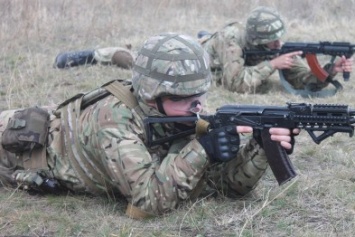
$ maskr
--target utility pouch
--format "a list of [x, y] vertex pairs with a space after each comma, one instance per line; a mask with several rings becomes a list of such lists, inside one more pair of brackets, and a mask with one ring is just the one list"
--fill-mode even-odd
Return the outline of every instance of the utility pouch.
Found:
[[20, 154], [25, 152], [32, 151], [44, 147], [46, 143], [48, 133], [49, 121], [49, 113], [45, 110], [38, 107], [29, 108], [17, 111], [15, 113], [10, 119], [2, 135], [2, 145], [4, 149], [8, 151], [13, 153]]

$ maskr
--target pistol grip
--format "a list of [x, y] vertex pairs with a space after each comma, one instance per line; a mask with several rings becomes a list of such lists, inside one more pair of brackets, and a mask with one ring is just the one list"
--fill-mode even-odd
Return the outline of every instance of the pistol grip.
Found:
[[343, 77], [344, 81], [349, 81], [350, 76], [350, 72], [343, 72]]
[[261, 135], [263, 143], [263, 148], [265, 151], [269, 165], [279, 185], [281, 185], [285, 183], [293, 178], [297, 175], [286, 151], [280, 144], [279, 142], [272, 141], [269, 132], [269, 128], [262, 129]]

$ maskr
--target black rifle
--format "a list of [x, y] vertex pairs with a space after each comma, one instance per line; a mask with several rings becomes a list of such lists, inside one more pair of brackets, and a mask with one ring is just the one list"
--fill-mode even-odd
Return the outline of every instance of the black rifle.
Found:
[[[351, 138], [354, 132], [355, 114], [355, 110], [350, 110], [347, 105], [322, 104], [294, 103], [288, 103], [287, 106], [268, 106], [246, 105], [226, 105], [218, 108], [215, 114], [211, 115], [199, 115], [200, 119], [205, 120], [209, 123], [208, 130], [232, 125], [240, 125], [251, 126], [255, 132], [260, 132], [262, 137], [263, 145], [269, 164], [275, 177], [280, 185], [290, 180], [296, 176], [293, 166], [285, 150], [278, 142], [272, 141], [268, 130], [272, 127], [278, 127], [291, 129], [298, 128], [306, 130], [315, 143], [319, 144], [320, 142], [338, 132], [348, 133]], [[196, 115], [190, 117], [148, 117], [144, 119], [145, 126], [148, 136], [148, 146], [154, 146], [194, 134], [196, 130], [193, 128], [187, 130], [170, 136], [153, 140], [152, 130], [155, 123], [170, 123], [177, 122], [181, 123], [192, 122], [197, 122], [199, 119]], [[316, 132], [321, 134], [317, 136]]]
[[[243, 55], [245, 58], [249, 56], [256, 55], [260, 56], [273, 55], [279, 55], [297, 51], [303, 51], [302, 57], [306, 57], [308, 65], [313, 73], [320, 81], [324, 81], [329, 76], [329, 72], [328, 72], [319, 65], [316, 55], [319, 54], [329, 55], [332, 56], [330, 63], [333, 64], [336, 56], [344, 56], [347, 58], [351, 58], [355, 51], [355, 45], [351, 44], [348, 42], [334, 42], [322, 41], [318, 43], [311, 43], [307, 42], [303, 43], [301, 42], [287, 42], [282, 45], [281, 49], [271, 50], [252, 50], [244, 49]], [[345, 81], [349, 80], [350, 74], [349, 72], [344, 72], [343, 77]]]

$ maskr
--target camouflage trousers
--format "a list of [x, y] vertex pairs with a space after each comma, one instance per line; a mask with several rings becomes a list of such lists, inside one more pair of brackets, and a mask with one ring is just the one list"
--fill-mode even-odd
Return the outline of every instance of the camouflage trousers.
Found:
[[120, 47], [108, 47], [106, 48], [101, 48], [95, 49], [93, 53], [94, 59], [104, 65], [108, 65], [112, 64], [122, 68], [127, 69], [131, 68], [133, 64], [133, 60], [135, 57], [134, 53], [128, 49]]

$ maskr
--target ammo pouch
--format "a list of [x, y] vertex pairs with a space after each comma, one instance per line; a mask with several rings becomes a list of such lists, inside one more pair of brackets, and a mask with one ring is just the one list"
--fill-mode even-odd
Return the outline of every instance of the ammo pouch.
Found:
[[46, 143], [48, 133], [49, 121], [49, 113], [45, 110], [38, 107], [29, 108], [17, 111], [15, 113], [10, 119], [2, 135], [2, 145], [4, 149], [10, 152], [18, 154], [38, 149], [44, 147]]

